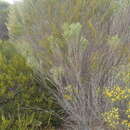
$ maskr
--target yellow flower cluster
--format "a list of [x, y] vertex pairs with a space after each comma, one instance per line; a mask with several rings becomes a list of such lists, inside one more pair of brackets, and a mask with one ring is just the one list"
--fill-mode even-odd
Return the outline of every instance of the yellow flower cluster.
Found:
[[126, 111], [127, 116], [130, 120], [130, 102], [128, 102], [128, 107]]
[[126, 111], [126, 114], [130, 113], [130, 109], [129, 107]]
[[127, 120], [123, 120], [121, 124], [128, 128], [129, 130], [130, 128], [130, 122]]
[[113, 102], [119, 101], [124, 99], [128, 98], [129, 94], [128, 94], [126, 89], [122, 89], [122, 88], [118, 86], [114, 86], [113, 88], [109, 89], [107, 88], [106, 90], [105, 88], [104, 95], [107, 97]]
[[128, 128], [129, 130], [130, 128], [130, 121], [129, 123], [130, 115], [130, 102], [128, 102], [128, 107], [126, 111], [127, 116], [128, 120], [123, 120], [121, 124]]
[[[106, 97], [111, 100], [113, 104], [118, 101], [125, 100], [123, 99], [127, 99], [126, 101], [127, 107], [125, 114], [126, 114], [126, 119], [120, 119], [120, 123], [123, 127], [128, 129], [129, 130], [130, 130], [130, 104], [129, 100], [128, 100], [130, 96], [130, 89], [127, 87], [122, 88], [119, 86], [113, 86], [115, 87], [105, 89], [104, 93], [105, 97]], [[119, 117], [120, 117], [119, 115], [118, 108], [113, 108], [111, 111], [107, 112], [106, 112], [103, 114], [104, 120], [110, 125], [108, 126], [115, 127], [115, 129], [118, 124], [119, 126]]]
[[116, 127], [119, 123], [120, 116], [119, 115], [119, 109], [114, 107], [115, 108], [113, 108], [108, 112], [106, 112], [102, 114], [103, 116], [104, 121], [111, 127], [113, 128], [117, 128]]

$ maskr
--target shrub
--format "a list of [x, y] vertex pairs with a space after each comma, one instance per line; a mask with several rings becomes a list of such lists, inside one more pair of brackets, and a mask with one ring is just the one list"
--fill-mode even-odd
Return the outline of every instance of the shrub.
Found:
[[[24, 130], [28, 123], [28, 118], [35, 121], [36, 127], [38, 123], [42, 126], [55, 126], [60, 125], [61, 120], [56, 115], [56, 111], [58, 114], [58, 111], [62, 109], [57, 105], [52, 96], [45, 88], [39, 78], [39, 83], [35, 78], [35, 74], [32, 70], [32, 69], [27, 63], [24, 57], [17, 53], [15, 49], [13, 47], [11, 43], [7, 42], [2, 42], [1, 40], [0, 45], [0, 107], [0, 117], [6, 119], [6, 120], [7, 121], [3, 122], [3, 119], [0, 120], [1, 123], [10, 124], [11, 126], [12, 122], [11, 119], [15, 122], [13, 126], [11, 127], [18, 129], [19, 126], [22, 125]], [[26, 124], [21, 124], [21, 121], [24, 123]], [[34, 124], [30, 123], [28, 124], [32, 125]], [[23, 118], [21, 120], [19, 118]], [[18, 130], [22, 130], [22, 128]], [[4, 128], [1, 129], [4, 130]]]

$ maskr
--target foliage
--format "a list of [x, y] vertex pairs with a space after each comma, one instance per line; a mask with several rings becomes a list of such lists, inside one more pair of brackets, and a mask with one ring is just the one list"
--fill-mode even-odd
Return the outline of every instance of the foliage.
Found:
[[3, 1], [0, 1], [0, 20], [1, 18], [0, 24], [5, 23], [7, 22], [7, 18], [9, 9], [9, 4]]
[[8, 35], [8, 30], [6, 25], [7, 21], [9, 8], [9, 4], [3, 1], [0, 1], [0, 39], [3, 40], [7, 40], [9, 38]]
[[56, 127], [61, 124], [61, 120], [60, 118], [56, 116], [56, 112], [60, 111], [61, 110], [49, 92], [42, 86], [41, 85], [41, 81], [37, 82], [34, 73], [32, 69], [27, 63], [25, 59], [19, 54], [17, 52], [14, 48], [11, 43], [7, 42], [2, 42], [1, 40], [0, 45], [0, 117], [1, 117], [0, 121], [0, 125], [2, 130], [12, 127], [12, 130], [18, 129], [21, 130], [25, 130], [30, 124], [31, 128], [28, 128], [29, 130], [34, 129], [38, 129], [38, 127], [50, 126], [54, 126]]
[[[99, 122], [98, 126], [101, 127], [104, 122], [108, 122], [109, 126], [115, 127], [119, 125], [120, 119], [123, 119], [120, 111], [122, 107], [126, 109], [127, 104], [123, 103], [130, 97], [126, 93], [127, 89], [122, 88], [127, 84], [124, 85], [123, 76], [121, 80], [118, 76], [122, 66], [128, 64], [129, 54], [129, 45], [130, 41], [129, 36], [130, 32], [128, 28], [129, 24], [129, 8], [127, 4], [128, 0], [123, 1], [124, 8], [122, 8], [121, 1], [109, 0], [22, 0], [24, 1], [13, 6], [10, 11], [8, 27], [10, 31], [10, 36], [14, 44], [19, 44], [22, 48], [23, 43], [28, 44], [31, 53], [38, 65], [34, 69], [38, 74], [38, 78], [42, 79], [42, 85], [44, 84], [47, 89], [51, 92], [58, 103], [64, 110], [68, 118], [64, 118], [66, 125], [71, 127], [75, 130], [93, 129], [93, 127], [96, 127], [95, 122]], [[55, 89], [50, 88], [46, 82], [47, 79], [54, 87]], [[101, 120], [103, 119], [102, 112], [105, 120]], [[105, 130], [107, 128], [103, 126]], [[65, 128], [69, 130], [69, 127]]]

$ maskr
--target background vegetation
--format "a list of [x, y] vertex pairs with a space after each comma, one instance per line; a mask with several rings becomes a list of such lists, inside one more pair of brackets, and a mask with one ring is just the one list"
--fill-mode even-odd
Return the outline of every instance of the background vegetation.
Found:
[[130, 57], [130, 0], [24, 0], [11, 5], [4, 2], [0, 2], [0, 53], [0, 130], [32, 130], [47, 129], [84, 130], [130, 130], [130, 71], [129, 67]]

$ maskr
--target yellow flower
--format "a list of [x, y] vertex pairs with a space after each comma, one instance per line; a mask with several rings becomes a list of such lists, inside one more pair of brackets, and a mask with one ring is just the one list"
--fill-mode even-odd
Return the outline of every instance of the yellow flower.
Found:
[[124, 99], [128, 98], [129, 94], [128, 96], [128, 93], [126, 89], [122, 89], [122, 88], [118, 86], [114, 86], [113, 88], [108, 88], [110, 89], [107, 88], [104, 93], [105, 96], [107, 97], [113, 102], [119, 101]]
[[127, 127], [130, 127], [130, 123], [126, 124], [129, 126]]
[[128, 120], [123, 120], [121, 124], [124, 125], [128, 123]]
[[104, 113], [103, 114], [104, 121], [108, 123], [108, 125], [114, 128], [119, 124], [119, 112], [118, 108], [111, 108], [113, 109], [109, 111]]
[[127, 109], [126, 113], [129, 113], [130, 112], [130, 108], [128, 109]]

